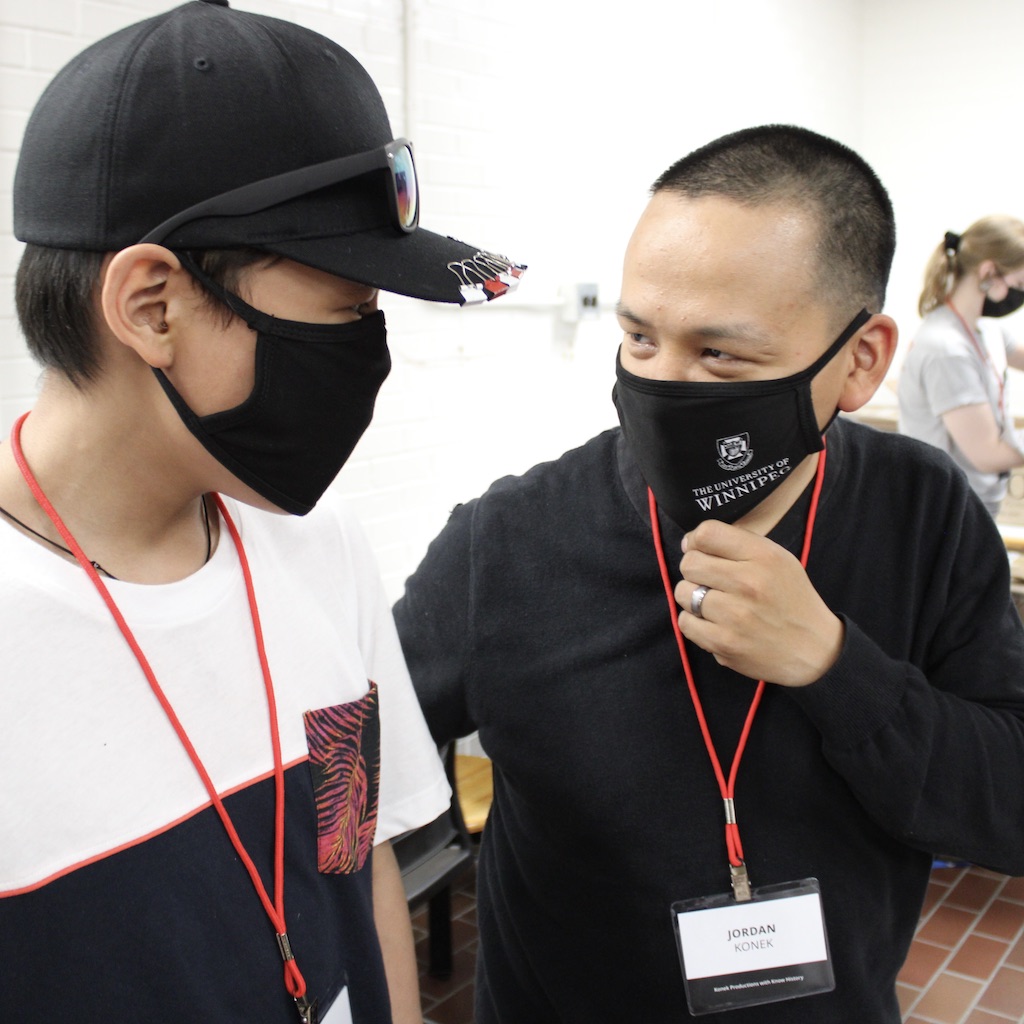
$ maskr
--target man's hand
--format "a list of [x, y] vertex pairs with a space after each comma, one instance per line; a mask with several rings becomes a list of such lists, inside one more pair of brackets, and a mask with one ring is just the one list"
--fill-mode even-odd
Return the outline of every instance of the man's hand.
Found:
[[[716, 521], [706, 521], [684, 537], [680, 566], [684, 579], [675, 587], [675, 597], [682, 610], [679, 621], [683, 636], [714, 656], [719, 663], [747, 677], [793, 687], [807, 685], [819, 679], [837, 661], [845, 635], [842, 622], [825, 604], [812, 585], [798, 559], [776, 543], [746, 529]], [[698, 617], [690, 612], [692, 595], [697, 586], [709, 587]]]

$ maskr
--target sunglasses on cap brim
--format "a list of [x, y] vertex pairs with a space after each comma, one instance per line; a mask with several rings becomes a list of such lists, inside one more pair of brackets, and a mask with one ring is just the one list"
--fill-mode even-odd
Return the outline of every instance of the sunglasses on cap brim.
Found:
[[209, 198], [174, 215], [149, 232], [140, 242], [160, 242], [179, 226], [201, 218], [251, 214], [329, 186], [343, 182], [377, 170], [388, 169], [390, 185], [388, 192], [394, 224], [403, 232], [410, 233], [417, 228], [419, 217], [419, 193], [417, 176], [411, 143], [404, 139], [396, 139], [377, 149], [326, 161], [256, 181]]

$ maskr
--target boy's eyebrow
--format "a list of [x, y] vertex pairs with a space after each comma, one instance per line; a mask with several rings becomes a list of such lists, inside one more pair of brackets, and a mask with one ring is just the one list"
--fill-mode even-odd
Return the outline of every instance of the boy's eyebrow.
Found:
[[[761, 349], [770, 346], [772, 342], [770, 335], [758, 325], [748, 322], [737, 322], [721, 325], [708, 325], [691, 328], [691, 334], [707, 340], [726, 340], [756, 346]], [[616, 307], [617, 316], [642, 329], [648, 329], [653, 325], [620, 301]]]

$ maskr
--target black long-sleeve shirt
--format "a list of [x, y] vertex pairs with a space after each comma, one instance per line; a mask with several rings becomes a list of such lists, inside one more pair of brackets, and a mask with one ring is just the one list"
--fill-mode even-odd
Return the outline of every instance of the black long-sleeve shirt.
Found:
[[[477, 731], [494, 765], [494, 800], [479, 864], [478, 1024], [666, 1024], [688, 1018], [669, 909], [673, 901], [729, 891], [722, 801], [688, 695], [651, 538], [645, 486], [617, 429], [521, 477], [501, 479], [482, 497], [456, 509], [394, 609], [411, 673], [436, 740]], [[933, 852], [953, 854], [1010, 874], [1024, 874], [1024, 630], [1009, 595], [1007, 556], [989, 515], [947, 457], [910, 439], [839, 420], [829, 429], [826, 473], [807, 570], [815, 588], [846, 625], [841, 658], [820, 681], [798, 690], [769, 686], [752, 731], [736, 788], [736, 809], [752, 885], [819, 878], [836, 982], [835, 992], [703, 1018], [738, 1024], [897, 1024], [895, 985], [918, 919]], [[691, 662], [716, 746], [729, 764], [755, 685], [690, 645]], [[802, 538], [808, 501], [806, 494], [769, 536], [796, 553]], [[677, 574], [680, 531], [663, 519], [665, 550]]]

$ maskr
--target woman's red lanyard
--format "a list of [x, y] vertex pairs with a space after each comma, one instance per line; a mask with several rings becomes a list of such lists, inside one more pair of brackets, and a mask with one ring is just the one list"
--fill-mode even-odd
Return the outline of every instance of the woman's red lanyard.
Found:
[[982, 362], [989, 368], [996, 379], [999, 397], [998, 413], [1000, 417], [1004, 417], [1004, 406], [1005, 378], [1001, 377], [988, 349], [980, 342], [976, 332], [972, 330], [967, 322], [948, 297], [944, 302], [955, 315]]
[[284, 860], [285, 798], [283, 766], [275, 696], [249, 567], [240, 535], [221, 498], [215, 495], [216, 503], [230, 533], [238, 555], [246, 587], [256, 643], [267, 697], [274, 768], [275, 792], [274, 881], [275, 898], [272, 902], [253, 861], [243, 845], [223, 802], [190, 739], [159, 684], [151, 667], [105, 584], [40, 487], [26, 461], [20, 443], [20, 434], [27, 412], [15, 422], [11, 435], [12, 451], [17, 465], [40, 507], [45, 511], [105, 602], [200, 777], [231, 842], [244, 865], [274, 929], [285, 966], [285, 986], [295, 1001], [302, 1021], [311, 1024], [316, 1020], [316, 1003], [307, 999], [305, 981], [296, 964], [286, 931], [284, 904]]
[[[695, 683], [678, 619], [678, 610], [663, 548], [656, 501], [652, 491], [648, 488], [649, 504], [652, 534], [668, 604], [673, 629], [692, 701], [725, 807], [725, 836], [734, 894], [737, 901], [745, 901], [752, 898], [736, 816], [734, 799], [737, 775], [753, 722], [766, 686], [764, 679], [759, 681], [746, 717], [727, 781], [714, 745]], [[825, 469], [826, 451], [821, 451], [806, 524], [800, 563], [806, 569]]]

